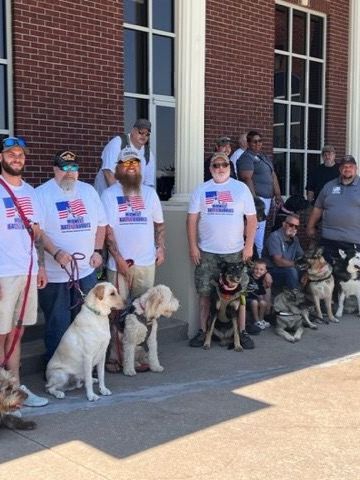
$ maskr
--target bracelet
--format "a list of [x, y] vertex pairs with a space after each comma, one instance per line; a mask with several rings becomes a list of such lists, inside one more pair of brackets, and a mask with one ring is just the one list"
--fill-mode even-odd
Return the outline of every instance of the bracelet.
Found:
[[94, 249], [94, 254], [95, 252], [102, 256], [103, 250], [104, 249]]
[[61, 252], [61, 249], [59, 249], [53, 254], [53, 258], [56, 260], [57, 255]]

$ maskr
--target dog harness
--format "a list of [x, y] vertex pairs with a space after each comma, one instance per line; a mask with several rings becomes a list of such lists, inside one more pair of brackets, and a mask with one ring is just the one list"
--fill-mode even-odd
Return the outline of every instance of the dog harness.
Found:
[[220, 300], [220, 308], [217, 315], [218, 320], [224, 323], [230, 322], [226, 314], [226, 310], [229, 305], [236, 300], [240, 300], [240, 305], [246, 305], [246, 297], [244, 293], [241, 289], [240, 284], [234, 291], [227, 290], [225, 286], [216, 284], [216, 289], [218, 296]]

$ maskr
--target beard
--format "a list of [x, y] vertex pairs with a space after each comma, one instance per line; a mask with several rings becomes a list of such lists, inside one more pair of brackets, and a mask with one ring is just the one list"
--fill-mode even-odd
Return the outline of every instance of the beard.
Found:
[[128, 175], [125, 173], [120, 173], [118, 169], [117, 168], [115, 175], [115, 177], [119, 182], [123, 188], [123, 191], [125, 195], [135, 194], [139, 194], [140, 192], [140, 188], [142, 180], [142, 177], [140, 173], [135, 175]]
[[21, 169], [17, 170], [14, 169], [3, 159], [0, 165], [1, 165], [1, 169], [10, 175], [15, 176], [21, 176], [24, 171], [24, 165]]
[[66, 192], [73, 192], [75, 189], [76, 182], [77, 180], [73, 178], [68, 178], [64, 177], [60, 182], [59, 184], [63, 191]]

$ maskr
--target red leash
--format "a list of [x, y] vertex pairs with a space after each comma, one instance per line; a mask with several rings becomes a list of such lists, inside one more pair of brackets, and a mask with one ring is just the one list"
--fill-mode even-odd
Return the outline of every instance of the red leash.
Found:
[[32, 228], [31, 223], [24, 213], [21, 207], [18, 202], [16, 197], [12, 191], [4, 181], [0, 177], [0, 183], [4, 188], [10, 196], [29, 235], [31, 240], [30, 255], [30, 261], [24, 293], [24, 297], [21, 309], [17, 323], [15, 329], [15, 334], [12, 341], [10, 348], [6, 353], [3, 361], [1, 365], [4, 369], [14, 351], [16, 345], [19, 339], [23, 323], [23, 319], [28, 298], [31, 280], [31, 275], [33, 264], [33, 255], [34, 237], [34, 233]]

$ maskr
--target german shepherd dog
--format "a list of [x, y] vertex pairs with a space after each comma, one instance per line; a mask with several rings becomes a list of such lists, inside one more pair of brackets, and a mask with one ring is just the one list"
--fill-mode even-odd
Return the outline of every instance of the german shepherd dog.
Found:
[[325, 323], [329, 323], [329, 321], [323, 318], [320, 306], [320, 300], [324, 300], [328, 319], [333, 322], [337, 323], [340, 321], [333, 315], [332, 308], [332, 298], [334, 287], [334, 278], [332, 274], [333, 268], [323, 257], [323, 248], [317, 247], [305, 252], [304, 259], [307, 265], [306, 274], [307, 283], [306, 286], [306, 291], [313, 302], [315, 306], [317, 318]]
[[344, 304], [346, 298], [352, 295], [356, 296], [358, 305], [358, 311], [360, 316], [360, 251], [352, 250], [346, 252], [342, 250], [339, 250], [340, 260], [336, 261], [334, 268], [335, 277], [339, 284], [338, 307], [336, 314], [336, 317], [341, 318], [343, 314]]
[[249, 278], [246, 264], [240, 261], [239, 263], [223, 263], [221, 266], [221, 271], [218, 282], [213, 282], [214, 287], [211, 296], [210, 316], [203, 349], [210, 349], [212, 336], [214, 333], [220, 340], [221, 345], [228, 345], [234, 342], [234, 350], [238, 352], [242, 351], [240, 340], [238, 322], [238, 313], [240, 305], [244, 305], [246, 301], [245, 296]]
[[302, 291], [295, 289], [290, 290], [285, 288], [282, 292], [277, 295], [274, 300], [274, 308], [276, 315], [276, 333], [289, 342], [294, 343], [300, 340], [303, 334], [303, 326], [306, 326], [312, 329], [317, 329], [316, 325], [310, 321], [309, 314], [305, 301], [305, 295]]

